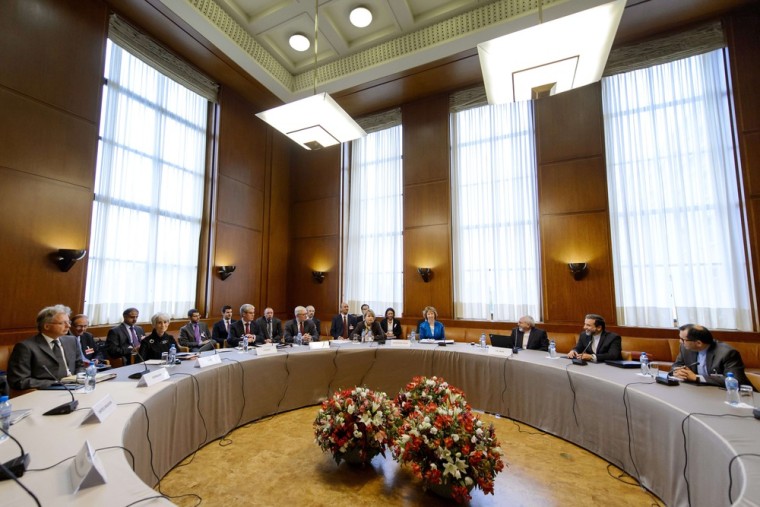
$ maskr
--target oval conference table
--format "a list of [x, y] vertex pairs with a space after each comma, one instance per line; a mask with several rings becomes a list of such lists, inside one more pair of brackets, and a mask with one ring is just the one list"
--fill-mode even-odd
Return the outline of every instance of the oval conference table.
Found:
[[[339, 388], [363, 385], [395, 395], [414, 375], [439, 376], [465, 391], [468, 402], [477, 409], [510, 417], [577, 444], [625, 470], [670, 506], [760, 505], [760, 422], [752, 417], [752, 410], [724, 404], [725, 392], [719, 388], [684, 385], [669, 388], [633, 371], [602, 364], [574, 365], [567, 358], [550, 359], [544, 351], [524, 351], [507, 358], [467, 344], [398, 346], [369, 344], [332, 344], [329, 349], [311, 350], [306, 346], [280, 349], [276, 354], [264, 356], [232, 350], [219, 354], [222, 363], [198, 369], [194, 360], [169, 368], [170, 379], [146, 388], [127, 376], [144, 368], [141, 364], [116, 369], [117, 378], [98, 384], [94, 393], [74, 393], [80, 409], [68, 415], [45, 416], [41, 413], [70, 399], [65, 391], [36, 391], [12, 400], [14, 409], [30, 408], [31, 414], [10, 428], [30, 456], [29, 471], [19, 480], [37, 496], [42, 505], [168, 505], [151, 487], [167, 472], [202, 445], [224, 435], [236, 427], [276, 413], [317, 404]], [[107, 483], [74, 491], [71, 479], [72, 458], [82, 449], [86, 440], [92, 445]], [[17, 507], [36, 505], [31, 497], [12, 480], [0, 481], [0, 505]], [[84, 423], [92, 405], [108, 394], [117, 407], [102, 423]], [[8, 439], [0, 445], [0, 458], [4, 462], [18, 456], [18, 447]], [[508, 458], [510, 442], [502, 442]], [[594, 488], [579, 477], [578, 484]], [[130, 449], [132, 457], [119, 447]]]

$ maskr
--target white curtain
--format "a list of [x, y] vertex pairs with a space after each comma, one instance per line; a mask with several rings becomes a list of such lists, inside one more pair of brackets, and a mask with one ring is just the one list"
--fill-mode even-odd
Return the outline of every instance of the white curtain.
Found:
[[732, 135], [732, 126], [723, 50], [716, 51], [662, 65], [604, 78], [602, 84], [614, 269], [618, 323], [630, 326], [670, 326], [676, 323], [697, 323], [714, 328], [751, 330], [752, 326], [736, 164]]
[[537, 204], [537, 174], [535, 154], [533, 113], [530, 101], [504, 105], [485, 106], [452, 113], [452, 179], [454, 298], [455, 318], [516, 320], [523, 315], [531, 315], [537, 320], [541, 319], [538, 215]]
[[394, 307], [397, 317], [403, 313], [403, 237], [402, 130], [400, 125], [372, 133], [363, 138], [352, 142], [349, 209], [347, 224], [348, 229], [344, 273], [344, 295], [352, 313], [359, 313], [360, 304], [366, 303], [381, 316], [387, 307]]
[[203, 202], [208, 101], [176, 83], [109, 41], [102, 111], [87, 281], [85, 311], [94, 325], [121, 322], [123, 309], [136, 306], [141, 312], [141, 320], [148, 320], [153, 313], [163, 311], [175, 317], [184, 317], [188, 309], [195, 305], [200, 230]]

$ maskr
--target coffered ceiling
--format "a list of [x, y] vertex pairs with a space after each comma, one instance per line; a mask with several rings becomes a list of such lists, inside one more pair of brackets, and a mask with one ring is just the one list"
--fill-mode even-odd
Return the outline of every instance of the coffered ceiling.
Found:
[[[317, 91], [340, 92], [443, 59], [472, 53], [478, 43], [536, 23], [538, 6], [541, 1], [544, 20], [559, 16], [572, 5], [576, 10], [578, 4], [599, 5], [604, 0], [319, 0], [318, 26]], [[312, 94], [314, 86], [314, 54], [315, 0], [157, 0], [201, 35], [281, 100], [287, 102]], [[752, 0], [628, 0], [615, 43], [714, 16]], [[373, 22], [367, 28], [356, 28], [348, 20], [350, 11], [357, 6], [367, 7], [373, 14]], [[289, 36], [297, 33], [305, 34], [313, 46], [303, 52], [294, 51], [288, 44]]]

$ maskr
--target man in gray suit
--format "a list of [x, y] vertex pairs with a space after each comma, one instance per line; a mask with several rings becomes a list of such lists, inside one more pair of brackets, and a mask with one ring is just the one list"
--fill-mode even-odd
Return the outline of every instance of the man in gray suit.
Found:
[[22, 390], [47, 387], [57, 382], [60, 378], [71, 375], [83, 370], [83, 365], [76, 338], [67, 334], [70, 328], [69, 316], [71, 309], [63, 305], [55, 305], [41, 310], [37, 317], [37, 324], [38, 334], [15, 345], [10, 357], [8, 365], [8, 380], [11, 387], [18, 390]]
[[264, 343], [282, 343], [283, 339], [282, 324], [281, 320], [274, 317], [274, 310], [270, 307], [265, 308], [263, 317], [257, 319], [256, 324], [264, 337]]
[[180, 346], [186, 347], [192, 352], [201, 352], [214, 349], [214, 342], [211, 338], [211, 334], [206, 323], [200, 321], [200, 311], [194, 308], [188, 311], [188, 316], [190, 320], [187, 324], [180, 329], [179, 340]]
[[679, 328], [679, 336], [681, 343], [679, 354], [673, 365], [673, 375], [684, 381], [715, 385], [722, 385], [712, 375], [724, 376], [731, 371], [740, 384], [750, 384], [745, 375], [743, 362], [739, 352], [727, 344], [715, 340], [709, 330], [701, 325], [687, 324]]
[[320, 337], [317, 333], [314, 323], [310, 320], [308, 320], [308, 313], [305, 307], [301, 306], [297, 306], [294, 311], [295, 318], [286, 322], [284, 333], [285, 343], [294, 343], [294, 339], [300, 332], [303, 339], [303, 343], [307, 344], [312, 341], [319, 341]]

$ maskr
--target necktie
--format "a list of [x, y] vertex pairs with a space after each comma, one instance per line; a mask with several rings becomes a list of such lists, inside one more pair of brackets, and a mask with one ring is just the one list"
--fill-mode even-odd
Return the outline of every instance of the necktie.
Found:
[[342, 336], [343, 338], [347, 338], [348, 336], [348, 330], [347, 317], [345, 314], [343, 317], [343, 332]]
[[130, 332], [132, 339], [132, 344], [134, 348], [139, 348], [140, 344], [140, 342], [138, 338], [134, 329], [134, 327], [130, 326]]
[[194, 326], [194, 332], [197, 345], [201, 343], [201, 338], [199, 330], [199, 327], [197, 323], [195, 323]]
[[270, 318], [267, 322], [268, 322], [268, 335], [271, 340], [272, 337], [272, 323]]
[[245, 328], [245, 333], [246, 335], [250, 334], [249, 322], [245, 322], [244, 324]]
[[300, 334], [304, 334], [303, 322], [299, 322], [299, 332]]
[[53, 348], [53, 352], [56, 358], [58, 365], [57, 374], [60, 378], [68, 375], [69, 371], [65, 361], [63, 355], [62, 351], [60, 347], [60, 343], [58, 339], [52, 340]]
[[230, 325], [228, 320], [223, 321], [225, 322], [225, 328], [227, 333], [229, 333], [229, 325]]

